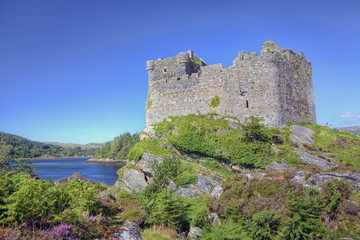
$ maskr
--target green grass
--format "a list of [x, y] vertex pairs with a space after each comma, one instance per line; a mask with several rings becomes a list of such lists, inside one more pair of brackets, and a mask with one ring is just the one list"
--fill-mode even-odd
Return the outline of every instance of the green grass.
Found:
[[138, 170], [133, 164], [129, 163], [126, 164], [126, 165], [118, 170], [117, 173], [120, 179], [121, 178], [124, 176], [126, 170], [131, 169]]
[[165, 140], [159, 139], [146, 139], [138, 143], [130, 150], [128, 155], [127, 158], [131, 160], [139, 161], [140, 160], [143, 153], [147, 152], [155, 156], [163, 156], [168, 157], [166, 156], [171, 156], [172, 154], [171, 150], [169, 149], [170, 147]]
[[198, 181], [198, 177], [197, 175], [193, 173], [183, 172], [174, 179], [174, 183], [178, 186], [186, 188], [189, 187], [190, 184], [194, 184]]
[[340, 164], [351, 166], [360, 167], [360, 137], [357, 136], [350, 133], [336, 131], [328, 127], [312, 124], [306, 124], [302, 126], [315, 130], [315, 133], [313, 138], [314, 144], [313, 146], [319, 149], [324, 149], [332, 152], [329, 156], [338, 160]]
[[[228, 123], [224, 118], [215, 120], [205, 115], [192, 115], [171, 117], [171, 121], [164, 121], [154, 126], [157, 134], [165, 137], [178, 149], [187, 153], [196, 153], [200, 155], [217, 159], [222, 159], [233, 164], [240, 164], [250, 166], [258, 167], [262, 168], [274, 161], [277, 161], [278, 159], [275, 153], [271, 148], [271, 140], [269, 136], [270, 132], [265, 126], [251, 122], [252, 125], [247, 125], [247, 135], [245, 136], [241, 129], [233, 130], [229, 127]], [[263, 135], [267, 137], [262, 139]], [[266, 139], [269, 141], [262, 141]]]
[[158, 226], [154, 226], [150, 228], [146, 228], [141, 234], [142, 239], [145, 240], [171, 240], [176, 239], [176, 231], [173, 230], [168, 228]]
[[297, 153], [294, 145], [290, 140], [290, 133], [291, 135], [290, 127], [286, 128], [280, 132], [283, 137], [284, 143], [281, 145], [276, 146], [281, 150], [283, 154], [279, 154], [279, 158], [282, 158], [286, 160], [288, 165], [293, 166], [303, 165], [306, 163], [305, 162], [301, 160], [301, 159]]

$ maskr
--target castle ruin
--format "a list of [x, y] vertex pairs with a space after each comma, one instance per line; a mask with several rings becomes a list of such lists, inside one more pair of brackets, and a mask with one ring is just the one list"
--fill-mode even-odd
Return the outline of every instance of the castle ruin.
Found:
[[300, 55], [289, 49], [282, 49], [273, 42], [267, 41], [263, 46], [259, 56], [254, 52], [240, 52], [233, 62], [232, 66], [224, 68], [223, 64], [208, 65], [191, 51], [179, 53], [177, 56], [164, 59], [148, 60], [146, 68], [149, 74], [149, 89], [146, 112], [146, 125], [148, 126], [162, 121], [172, 115], [202, 114], [215, 113], [221, 116], [231, 116], [236, 117], [241, 121], [250, 116], [261, 117], [267, 126], [279, 126], [288, 122], [304, 123], [309, 122], [316, 122], [314, 96], [312, 77], [311, 64], [304, 55]]

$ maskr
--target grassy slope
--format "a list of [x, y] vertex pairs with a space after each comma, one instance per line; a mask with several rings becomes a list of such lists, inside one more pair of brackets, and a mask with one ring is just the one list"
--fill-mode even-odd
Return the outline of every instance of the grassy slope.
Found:
[[[190, 207], [188, 215], [191, 225], [201, 227], [203, 231], [204, 239], [236, 239], [240, 236], [245, 239], [282, 239], [281, 235], [289, 237], [297, 235], [306, 238], [331, 236], [335, 239], [341, 236], [350, 236], [356, 239], [360, 231], [359, 227], [360, 220], [358, 214], [360, 208], [347, 201], [360, 202], [360, 196], [348, 190], [348, 186], [341, 182], [337, 182], [323, 186], [322, 190], [312, 193], [291, 181], [296, 170], [305, 170], [311, 172], [318, 170], [305, 166], [296, 153], [294, 144], [289, 141], [290, 129], [286, 128], [281, 131], [274, 129], [263, 129], [269, 134], [282, 134], [284, 142], [275, 146], [282, 151], [276, 152], [268, 149], [269, 145], [265, 142], [247, 142], [244, 132], [240, 130], [232, 130], [225, 119], [216, 120], [205, 116], [190, 115], [188, 116], [174, 117], [155, 126], [156, 133], [161, 139], [146, 140], [139, 143], [130, 153], [136, 149], [138, 160], [143, 152], [149, 152], [158, 156], [165, 156], [176, 155], [182, 159], [182, 165], [186, 165], [188, 169], [202, 170], [203, 174], [210, 173], [216, 173], [222, 175], [225, 192], [219, 200], [211, 199], [207, 196], [197, 199], [187, 200]], [[351, 134], [337, 131], [314, 124], [302, 125], [315, 130], [314, 144], [305, 146], [310, 154], [319, 155], [327, 155], [335, 159], [340, 166], [334, 170], [339, 171], [359, 171], [360, 153], [360, 138]], [[258, 171], [254, 172], [255, 178], [250, 180], [242, 174], [237, 174], [222, 164], [223, 160], [233, 164], [244, 164], [248, 166], [262, 167], [272, 161], [279, 161], [281, 157], [286, 159], [289, 165], [296, 167], [283, 172], [267, 171], [267, 178], [256, 177]], [[216, 212], [220, 216], [221, 226], [213, 226], [207, 222], [206, 217], [212, 212]], [[161, 235], [169, 230], [154, 227], [145, 231], [144, 237]], [[178, 150], [190, 154], [195, 154], [199, 157], [192, 158], [190, 163], [184, 156], [180, 155]], [[240, 152], [244, 148], [250, 148], [251, 152]], [[254, 154], [255, 158], [248, 158], [246, 154]], [[295, 226], [303, 229], [297, 232]], [[248, 163], [252, 159], [259, 162]], [[255, 151], [259, 149], [264, 151]]]
[[[70, 220], [90, 224], [84, 229], [94, 231], [98, 237], [109, 238], [110, 234], [128, 221], [140, 224], [145, 228], [142, 233], [143, 239], [175, 239], [183, 231], [188, 231], [190, 225], [202, 228], [202, 239], [338, 239], [344, 236], [359, 240], [360, 228], [360, 194], [351, 192], [346, 183], [337, 181], [322, 186], [321, 190], [305, 189], [300, 185], [291, 181], [296, 171], [305, 170], [309, 172], [308, 176], [319, 170], [304, 165], [295, 154], [295, 147], [289, 140], [290, 132], [288, 128], [281, 131], [274, 129], [267, 129], [258, 124], [253, 131], [232, 130], [225, 119], [215, 119], [204, 116], [191, 115], [182, 117], [175, 117], [156, 125], [156, 133], [161, 138], [140, 141], [128, 154], [137, 161], [145, 151], [158, 156], [177, 157], [181, 164], [168, 165], [162, 173], [177, 172], [171, 179], [186, 187], [189, 183], [194, 181], [194, 173], [221, 175], [224, 192], [219, 199], [210, 198], [209, 195], [187, 199], [177, 196], [170, 191], [158, 189], [155, 181], [141, 193], [127, 193], [114, 186], [101, 192], [93, 190], [91, 185], [83, 191], [84, 197], [83, 202], [95, 204], [97, 209], [103, 209], [103, 216], [110, 225], [92, 224], [86, 219], [81, 219], [83, 212], [79, 212]], [[303, 125], [315, 131], [314, 144], [305, 146], [309, 153], [318, 155], [325, 154], [333, 158], [345, 167], [337, 167], [336, 171], [359, 171], [359, 152], [360, 138], [347, 133], [338, 132], [316, 125]], [[248, 166], [263, 166], [271, 161], [279, 161], [283, 157], [294, 167], [285, 171], [269, 171], [256, 169], [244, 170], [248, 174], [254, 177], [249, 179], [244, 173], [235, 172], [223, 163], [227, 162], [236, 165], [244, 163]], [[273, 134], [282, 134], [284, 142], [275, 146], [282, 151], [276, 152], [268, 142]], [[16, 181], [5, 175], [0, 178], [4, 184], [0, 184], [0, 192], [9, 192], [7, 181]], [[15, 193], [18, 198], [0, 198], [0, 201], [26, 201], [29, 195]], [[39, 201], [35, 206], [41, 206], [42, 201], [47, 202], [52, 195], [50, 190], [34, 200]], [[207, 220], [210, 213], [218, 213], [220, 224], [212, 224]], [[55, 227], [62, 221], [71, 222], [65, 214], [63, 220], [53, 223]], [[12, 232], [12, 228], [3, 226], [0, 232]], [[19, 204], [23, 212], [30, 212], [25, 205]], [[79, 207], [68, 206], [71, 212]], [[198, 155], [190, 158], [183, 153]], [[119, 176], [123, 174], [125, 168], [119, 171]], [[266, 172], [266, 177], [261, 177], [261, 172]], [[31, 234], [31, 230], [24, 230], [26, 234]], [[9, 214], [18, 214], [15, 210]], [[39, 228], [36, 233], [41, 234]], [[75, 232], [78, 227], [73, 227]]]

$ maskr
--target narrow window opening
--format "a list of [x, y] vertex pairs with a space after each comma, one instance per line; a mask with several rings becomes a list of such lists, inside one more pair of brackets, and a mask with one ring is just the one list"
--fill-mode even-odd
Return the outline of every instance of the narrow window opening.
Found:
[[247, 99], [246, 102], [246, 108], [249, 108], [249, 103]]
[[167, 71], [167, 68], [166, 67], [163, 69], [164, 73], [168, 72]]

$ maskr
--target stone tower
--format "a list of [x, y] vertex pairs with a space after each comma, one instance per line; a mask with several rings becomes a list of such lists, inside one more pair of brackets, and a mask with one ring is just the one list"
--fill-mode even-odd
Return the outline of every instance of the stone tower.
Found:
[[[149, 89], [146, 112], [146, 126], [151, 125], [162, 121], [169, 116], [202, 113], [200, 114], [216, 113], [222, 116], [228, 115], [236, 117], [241, 121], [250, 116], [255, 116], [263, 118], [263, 122], [268, 126], [277, 126], [289, 122], [303, 123], [308, 122], [316, 122], [311, 65], [303, 55], [299, 55], [290, 49], [282, 49], [273, 42], [267, 41], [263, 46], [259, 56], [254, 52], [240, 52], [238, 57], [234, 59], [232, 67], [224, 68], [223, 64], [208, 65], [191, 51], [179, 53], [177, 56], [164, 59], [149, 60], [146, 67], [149, 74]], [[217, 104], [210, 104], [215, 99], [219, 100]]]

